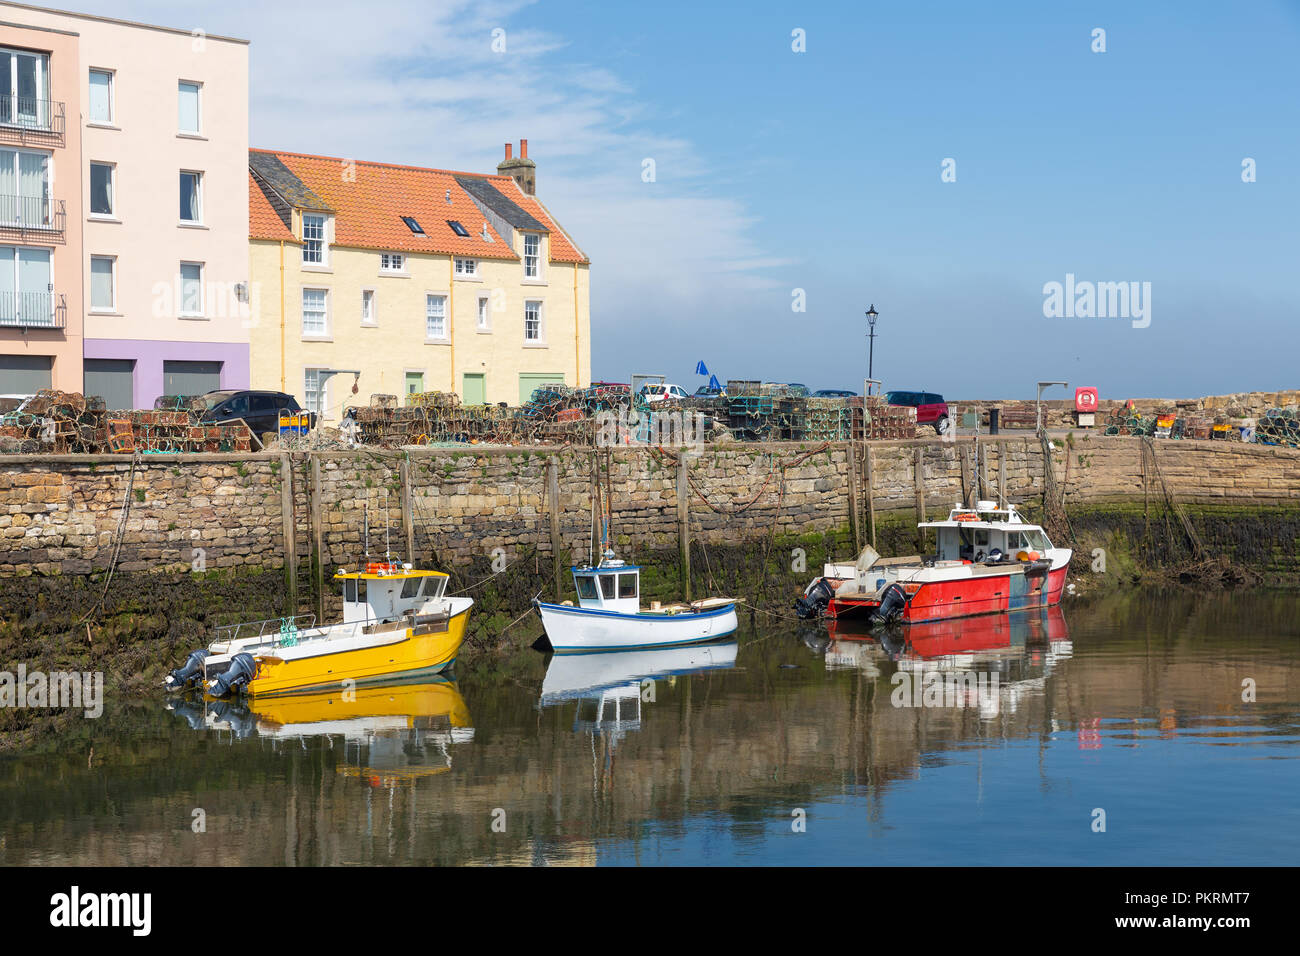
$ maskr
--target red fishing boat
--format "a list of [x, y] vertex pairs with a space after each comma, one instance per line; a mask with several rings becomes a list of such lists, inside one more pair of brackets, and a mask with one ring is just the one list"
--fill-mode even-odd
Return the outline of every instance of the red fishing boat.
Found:
[[1055, 547], [1040, 526], [1026, 522], [1014, 507], [998, 507], [994, 501], [980, 501], [973, 509], [957, 505], [945, 520], [919, 523], [918, 528], [936, 530], [934, 554], [884, 560], [868, 546], [853, 565], [827, 564], [822, 577], [815, 579], [795, 605], [803, 617], [819, 612], [833, 619], [860, 618], [873, 623], [891, 620], [912, 624], [1057, 605], [1064, 590], [1072, 549]]

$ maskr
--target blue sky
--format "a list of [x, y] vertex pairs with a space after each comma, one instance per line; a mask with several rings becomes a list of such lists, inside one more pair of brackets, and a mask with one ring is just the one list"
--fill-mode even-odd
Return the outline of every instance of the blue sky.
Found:
[[[592, 259], [593, 375], [624, 382], [632, 372], [660, 372], [691, 388], [700, 358], [720, 377], [800, 381], [815, 387], [859, 387], [867, 369], [863, 311], [873, 302], [880, 314], [874, 369], [887, 387], [929, 389], [954, 397], [1026, 397], [1040, 378], [1096, 385], [1105, 397], [1182, 396], [1298, 386], [1300, 297], [1294, 280], [1299, 246], [1300, 2], [1192, 3], [639, 4], [552, 2], [220, 3], [79, 0], [78, 9], [251, 39], [251, 133], [253, 145], [432, 166], [492, 170], [506, 140], [529, 139], [541, 197]], [[1083, 282], [1151, 282], [1150, 326], [1138, 329], [1125, 318], [1045, 318], [1043, 286], [1070, 273]], [[506, 52], [491, 51], [493, 28], [506, 30]], [[1094, 28], [1105, 29], [1106, 53], [1092, 52]], [[806, 53], [790, 49], [795, 28], [806, 31]], [[941, 163], [955, 160], [956, 182], [941, 182]], [[791, 312], [794, 289], [805, 290], [807, 311]], [[1241, 181], [1246, 157], [1256, 161], [1256, 182]], [[641, 180], [646, 158], [655, 160], [655, 182]]]

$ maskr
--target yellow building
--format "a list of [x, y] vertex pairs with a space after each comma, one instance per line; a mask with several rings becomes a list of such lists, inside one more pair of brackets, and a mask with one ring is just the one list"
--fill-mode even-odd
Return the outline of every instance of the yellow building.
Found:
[[[533, 194], [535, 171], [524, 140], [517, 158], [509, 146], [495, 176], [250, 149], [250, 167], [251, 386], [294, 394], [305, 408], [320, 411], [325, 422], [337, 421], [346, 406], [367, 403], [371, 393], [456, 392], [465, 404], [522, 403], [541, 384], [558, 382], [573, 386], [590, 385], [589, 260]], [[353, 374], [321, 375], [322, 370], [360, 371], [355, 394]]]

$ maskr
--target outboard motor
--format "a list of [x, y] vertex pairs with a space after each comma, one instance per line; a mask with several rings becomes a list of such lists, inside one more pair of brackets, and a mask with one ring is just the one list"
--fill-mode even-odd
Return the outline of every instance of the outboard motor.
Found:
[[251, 736], [256, 728], [256, 718], [243, 703], [222, 700], [208, 703], [206, 713], [210, 725], [225, 724], [237, 738], [244, 738]]
[[830, 640], [828, 635], [819, 627], [806, 627], [802, 630], [801, 639], [803, 644], [815, 653], [822, 654], [826, 652]]
[[190, 654], [183, 666], [171, 671], [164, 680], [164, 688], [169, 691], [183, 691], [199, 680], [202, 674], [204, 661], [209, 654], [209, 650], [196, 650]]
[[881, 598], [881, 605], [870, 615], [870, 622], [872, 626], [895, 623], [901, 616], [908, 599], [905, 589], [895, 581], [885, 588]]
[[233, 691], [239, 690], [246, 686], [256, 673], [256, 663], [251, 654], [241, 653], [233, 656], [229, 669], [208, 683], [208, 691], [215, 697], [224, 697]]
[[794, 603], [794, 608], [799, 618], [806, 619], [819, 617], [826, 608], [834, 594], [834, 587], [823, 577], [813, 582], [807, 589]]
[[167, 709], [172, 711], [187, 722], [192, 730], [202, 730], [205, 725], [205, 711], [203, 707], [183, 698], [168, 700], [166, 704]]

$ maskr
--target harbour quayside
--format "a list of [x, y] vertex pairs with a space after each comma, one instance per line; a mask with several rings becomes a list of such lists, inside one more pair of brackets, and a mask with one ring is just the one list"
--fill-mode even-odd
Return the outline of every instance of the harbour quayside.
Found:
[[937, 547], [933, 556], [883, 559], [868, 545], [853, 564], [826, 564], [822, 576], [812, 581], [794, 606], [801, 617], [858, 618], [874, 624], [892, 621], [911, 624], [1057, 605], [1064, 590], [1072, 549], [1055, 547], [1040, 526], [1025, 522], [1013, 506], [999, 507], [993, 501], [979, 501], [974, 508], [955, 506], [946, 520], [919, 523], [917, 528], [937, 530]]
[[545, 641], [557, 654], [590, 651], [621, 651], [685, 645], [717, 640], [735, 632], [738, 625], [734, 599], [721, 597], [705, 599], [688, 604], [653, 605], [648, 610], [640, 607], [640, 568], [616, 559], [612, 551], [606, 550], [600, 565], [575, 567], [572, 571], [578, 598], [578, 605], [545, 603], [535, 599], [545, 630]]
[[398, 565], [387, 553], [384, 562], [366, 562], [362, 571], [338, 570], [333, 579], [343, 582], [342, 621], [317, 627], [314, 614], [270, 619], [217, 628], [217, 639], [206, 649], [193, 651], [183, 666], [171, 672], [164, 681], [165, 690], [176, 693], [201, 682], [206, 693], [219, 698], [235, 692], [258, 696], [331, 689], [352, 681], [352, 686], [398, 679], [406, 680], [442, 673], [454, 663], [465, 635], [473, 599], [446, 595], [447, 573], [414, 569], [410, 563]]

